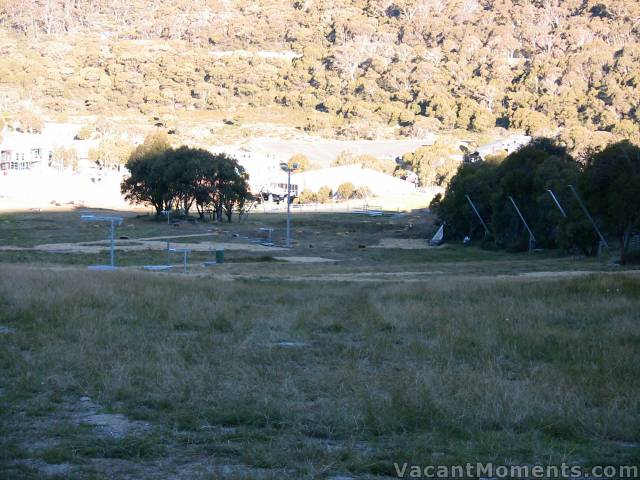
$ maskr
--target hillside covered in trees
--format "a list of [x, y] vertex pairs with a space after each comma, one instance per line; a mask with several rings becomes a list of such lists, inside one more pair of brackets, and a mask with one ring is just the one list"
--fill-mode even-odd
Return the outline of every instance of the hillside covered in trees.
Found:
[[168, 110], [232, 111], [236, 108], [287, 108], [308, 132], [326, 129], [366, 138], [376, 136], [377, 130], [395, 126], [402, 135], [420, 135], [422, 131], [458, 129], [484, 131], [496, 126], [521, 129], [532, 135], [558, 136], [574, 153], [585, 149], [593, 140], [623, 138], [640, 139], [640, 2], [624, 0], [359, 0], [221, 0], [156, 2], [137, 0], [0, 0], [0, 112], [11, 113], [25, 103], [49, 113], [59, 112], [108, 116], [128, 111], [152, 117]]

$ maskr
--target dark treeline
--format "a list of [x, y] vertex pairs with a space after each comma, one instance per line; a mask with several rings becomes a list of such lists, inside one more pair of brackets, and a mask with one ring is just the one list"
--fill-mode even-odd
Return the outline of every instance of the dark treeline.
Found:
[[242, 212], [246, 202], [250, 197], [248, 181], [248, 175], [235, 159], [224, 154], [213, 154], [205, 150], [186, 147], [172, 148], [163, 134], [155, 134], [147, 137], [144, 143], [136, 148], [126, 164], [131, 175], [122, 182], [121, 190], [127, 200], [133, 203], [151, 204], [158, 215], [173, 208], [180, 208], [187, 217], [194, 204], [201, 220], [207, 210], [213, 211], [216, 220], [221, 221], [224, 214], [231, 221], [234, 210]]
[[[432, 204], [440, 219], [446, 223], [448, 235], [458, 239], [468, 235], [471, 239], [482, 240], [498, 247], [518, 251], [528, 248], [529, 236], [509, 197], [513, 198], [536, 238], [536, 247], [547, 248], [578, 249], [587, 254], [595, 254], [599, 240], [569, 185], [574, 187], [606, 237], [619, 243], [622, 263], [627, 260], [629, 244], [633, 234], [640, 228], [640, 148], [626, 141], [613, 144], [600, 151], [593, 151], [581, 160], [574, 159], [564, 147], [549, 139], [540, 138], [501, 161], [489, 161], [463, 164], [451, 181], [443, 198], [437, 197]], [[471, 208], [467, 195], [471, 198], [489, 228], [488, 234]], [[549, 191], [554, 192], [564, 212], [557, 206]]]

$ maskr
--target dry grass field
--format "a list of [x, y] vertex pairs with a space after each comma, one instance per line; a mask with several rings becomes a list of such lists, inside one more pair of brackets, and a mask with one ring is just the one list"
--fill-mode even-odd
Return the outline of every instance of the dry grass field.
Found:
[[[79, 223], [79, 212], [0, 215], [0, 479], [169, 479], [394, 478], [394, 463], [450, 465], [481, 461], [503, 464], [637, 465], [640, 450], [640, 274], [596, 260], [562, 257], [553, 253], [511, 254], [454, 246], [426, 249], [417, 241], [433, 231], [427, 213], [380, 217], [323, 214], [294, 216], [294, 249], [251, 250], [262, 226], [273, 226], [275, 243], [282, 242], [282, 215], [255, 215], [243, 224], [182, 223], [178, 228], [129, 214], [119, 231], [118, 272], [87, 271], [87, 264], [105, 261], [106, 253], [80, 248], [106, 238], [106, 228]], [[168, 239], [203, 246], [192, 254], [191, 272], [154, 273], [141, 270], [140, 265], [164, 262], [164, 253], [154, 243]], [[205, 269], [200, 264], [216, 244], [237, 245], [226, 251], [226, 263]], [[332, 262], [307, 263], [299, 257], [328, 259]], [[127, 244], [146, 247], [127, 251]]]

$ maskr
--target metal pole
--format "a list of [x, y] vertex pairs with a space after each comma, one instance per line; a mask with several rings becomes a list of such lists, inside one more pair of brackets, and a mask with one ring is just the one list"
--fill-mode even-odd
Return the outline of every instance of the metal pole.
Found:
[[111, 220], [110, 237], [110, 265], [115, 268], [115, 238], [114, 240], [115, 234], [115, 220], [113, 219]]
[[110, 226], [109, 237], [108, 236], [110, 247], [110, 264], [101, 266], [89, 267], [90, 268], [99, 269], [107, 267], [111, 268], [115, 268], [115, 232], [116, 226], [121, 224], [124, 218], [104, 215], [84, 214], [81, 217], [81, 221], [104, 222], [109, 222]]
[[601, 242], [608, 248], [608, 244], [605, 239], [589, 212], [578, 193], [573, 186], [574, 185], [569, 185], [569, 186], [581, 207], [583, 211], [593, 227], [599, 237]]
[[482, 217], [469, 196], [469, 195], [464, 194], [474, 212], [480, 221], [485, 231], [485, 235], [489, 236], [489, 230]]
[[529, 240], [529, 248], [531, 251], [533, 247], [533, 243], [537, 240], [536, 239], [534, 235], [520, 211], [516, 203], [512, 197], [513, 196], [509, 196], [509, 198], [528, 232], [530, 237]]
[[286, 235], [286, 247], [290, 249], [290, 192], [290, 182], [291, 168], [286, 169], [288, 173], [287, 194], [287, 214]]
[[547, 189], [552, 198], [565, 219], [568, 216], [558, 200], [554, 193], [551, 189]]

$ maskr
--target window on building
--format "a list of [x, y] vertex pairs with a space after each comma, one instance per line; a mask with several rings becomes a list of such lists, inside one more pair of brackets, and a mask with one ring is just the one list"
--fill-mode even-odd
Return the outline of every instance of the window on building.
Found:
[[36, 149], [32, 149], [31, 152], [31, 160], [41, 160], [42, 158], [42, 150], [38, 148]]

